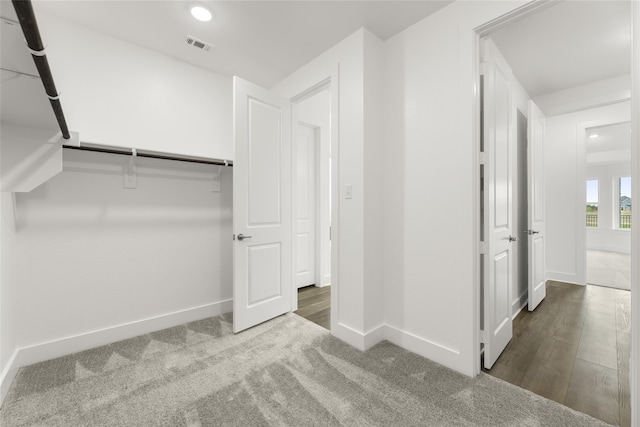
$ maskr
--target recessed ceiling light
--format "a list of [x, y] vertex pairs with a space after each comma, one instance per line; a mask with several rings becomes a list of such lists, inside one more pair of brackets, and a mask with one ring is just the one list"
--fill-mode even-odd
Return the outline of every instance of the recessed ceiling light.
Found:
[[202, 6], [195, 6], [191, 8], [191, 12], [192, 16], [198, 20], [205, 22], [209, 22], [212, 18], [212, 14], [209, 10]]
[[598, 138], [599, 136], [599, 134], [593, 134], [589, 135], [589, 138]]

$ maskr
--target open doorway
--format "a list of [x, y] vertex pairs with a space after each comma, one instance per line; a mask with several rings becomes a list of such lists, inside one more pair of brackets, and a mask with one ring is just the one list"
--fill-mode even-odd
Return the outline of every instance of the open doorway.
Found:
[[[488, 353], [491, 357], [487, 372], [517, 385], [613, 424], [630, 425], [629, 378], [630, 297], [586, 285], [584, 267], [586, 246], [585, 229], [585, 203], [577, 203], [585, 194], [585, 173], [579, 150], [584, 150], [584, 132], [580, 132], [580, 125], [589, 121], [630, 117], [629, 93], [630, 63], [613, 59], [607, 63], [623, 67], [606, 71], [602, 67], [589, 77], [590, 64], [580, 62], [596, 55], [590, 49], [609, 36], [593, 31], [595, 21], [603, 29], [626, 35], [626, 42], [614, 47], [628, 58], [630, 37], [629, 4], [620, 1], [610, 5], [603, 2], [562, 2], [544, 6], [479, 34], [490, 38], [507, 66], [499, 66], [500, 79], [511, 95], [495, 92], [505, 99], [488, 110], [486, 89], [494, 83], [491, 64], [481, 62], [483, 97], [483, 137], [495, 137], [487, 132], [488, 120], [494, 120], [495, 135], [502, 130], [506, 143], [487, 153], [487, 140], [483, 141], [480, 170], [484, 180], [484, 203], [480, 218], [486, 219], [482, 249], [483, 297], [480, 308], [484, 320], [482, 333], [485, 367]], [[542, 273], [547, 280], [547, 297], [534, 312], [522, 311], [523, 269], [535, 269], [523, 254], [527, 249], [520, 242], [523, 232], [535, 233], [536, 228], [526, 224], [520, 209], [531, 209], [532, 192], [521, 184], [523, 171], [521, 127], [530, 119], [522, 105], [522, 100], [533, 100], [547, 116], [543, 159], [547, 185], [543, 200], [547, 237], [545, 245], [547, 266]], [[558, 46], [573, 64], [564, 63], [558, 76], [548, 74], [564, 60], [554, 55]], [[495, 331], [511, 323], [512, 327], [507, 340], [492, 340]], [[585, 393], [585, 384], [593, 377], [603, 378], [607, 386], [593, 385]], [[505, 203], [503, 212], [490, 210], [501, 200], [513, 202], [513, 212]], [[496, 165], [503, 181], [488, 182]], [[504, 191], [503, 199], [487, 197], [487, 191]], [[491, 241], [492, 224], [504, 234]], [[504, 347], [487, 351], [487, 345], [506, 342]], [[501, 108], [503, 112], [503, 122], [491, 116]], [[489, 326], [486, 319], [492, 316], [499, 321]], [[508, 241], [512, 244], [497, 250], [496, 245]], [[580, 24], [586, 24], [589, 34], [581, 32]], [[610, 396], [607, 387], [621, 391]], [[611, 207], [612, 221], [619, 214]], [[496, 218], [503, 219], [501, 223], [491, 223]], [[570, 56], [566, 52], [582, 52]], [[486, 289], [496, 285], [492, 293]], [[634, 180], [629, 170], [628, 179]]]
[[330, 236], [331, 220], [331, 95], [328, 84], [316, 89], [295, 104], [294, 142], [295, 146], [295, 180], [294, 184], [295, 200], [295, 262], [298, 308], [295, 313], [330, 330], [331, 240]]
[[631, 286], [631, 199], [631, 149], [630, 145], [631, 129], [631, 122], [623, 122], [585, 128], [586, 174], [586, 279], [587, 284], [630, 290]]

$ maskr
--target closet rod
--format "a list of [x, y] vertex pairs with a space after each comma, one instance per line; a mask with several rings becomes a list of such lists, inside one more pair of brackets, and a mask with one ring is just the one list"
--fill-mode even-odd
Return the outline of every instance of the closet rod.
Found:
[[[194, 163], [233, 167], [233, 161], [184, 156], [174, 155], [145, 151], [136, 150], [135, 157], [141, 157], [168, 160], [187, 162]], [[101, 147], [95, 146], [78, 146], [64, 145], [63, 148], [68, 149], [113, 154], [124, 155], [133, 156], [133, 150]]]
[[63, 137], [65, 139], [70, 139], [70, 135], [54, 81], [45, 52], [31, 0], [12, 0], [17, 16], [31, 54], [54, 112]]

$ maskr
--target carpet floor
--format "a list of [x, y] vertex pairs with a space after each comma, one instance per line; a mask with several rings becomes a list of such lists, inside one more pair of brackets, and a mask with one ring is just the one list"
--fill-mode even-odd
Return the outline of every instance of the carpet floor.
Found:
[[26, 367], [19, 371], [0, 412], [0, 426], [20, 426], [316, 426], [605, 426], [602, 422], [485, 374], [469, 378], [385, 341], [366, 352], [361, 352], [331, 336], [327, 330], [294, 314], [287, 314], [236, 335], [232, 333], [229, 315], [206, 319]]

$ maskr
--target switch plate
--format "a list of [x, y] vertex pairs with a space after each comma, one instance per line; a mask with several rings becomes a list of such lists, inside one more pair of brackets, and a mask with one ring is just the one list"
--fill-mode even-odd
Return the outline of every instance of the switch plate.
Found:
[[351, 184], [347, 184], [345, 187], [345, 199], [352, 199], [352, 186]]

